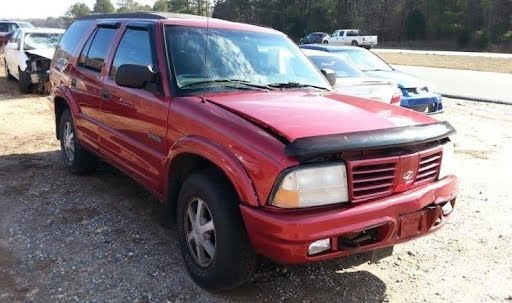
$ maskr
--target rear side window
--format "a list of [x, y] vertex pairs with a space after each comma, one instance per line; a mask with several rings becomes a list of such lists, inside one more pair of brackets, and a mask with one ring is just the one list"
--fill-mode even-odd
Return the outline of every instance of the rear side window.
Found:
[[6, 23], [0, 23], [0, 32], [8, 32], [8, 27]]
[[89, 39], [81, 53], [80, 57], [79, 66], [89, 70], [97, 72], [101, 72], [102, 67], [107, 54], [111, 46], [116, 33], [116, 29], [110, 28], [98, 28], [94, 34]]
[[72, 23], [61, 38], [56, 50], [55, 54], [55, 58], [69, 60], [79, 46], [80, 41], [86, 33], [87, 30], [91, 25], [93, 21], [91, 19], [86, 21], [79, 21]]
[[115, 55], [110, 73], [110, 77], [114, 78], [119, 66], [126, 64], [134, 64], [147, 66], [149, 65], [153, 65], [152, 52], [150, 37], [150, 33], [146, 30], [132, 29], [127, 29], [119, 44], [119, 46]]

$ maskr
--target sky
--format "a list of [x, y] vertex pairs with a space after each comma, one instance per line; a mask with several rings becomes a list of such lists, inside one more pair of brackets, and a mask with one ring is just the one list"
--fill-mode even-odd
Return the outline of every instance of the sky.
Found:
[[[92, 9], [96, 0], [1, 0], [0, 19], [14, 19], [37, 18], [57, 17], [64, 15], [71, 5], [77, 2], [82, 2], [87, 4]], [[152, 6], [156, 0], [137, 0], [137, 2], [143, 5], [148, 4]], [[115, 6], [116, 4], [116, 0], [110, 0]]]

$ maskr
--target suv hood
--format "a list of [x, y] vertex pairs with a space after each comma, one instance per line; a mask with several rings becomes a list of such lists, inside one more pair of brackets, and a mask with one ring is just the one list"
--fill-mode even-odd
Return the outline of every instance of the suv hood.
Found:
[[357, 132], [433, 123], [438, 122], [428, 116], [398, 107], [366, 99], [332, 93], [320, 93], [293, 91], [281, 91], [277, 92], [260, 92], [213, 94], [205, 96], [206, 100], [213, 103], [287, 139], [291, 142], [299, 138]]
[[414, 76], [400, 71], [394, 70], [389, 71], [371, 71], [365, 72], [368, 76], [385, 80], [393, 81], [393, 82], [397, 83], [400, 88], [411, 88], [424, 87], [429, 86], [429, 83]]

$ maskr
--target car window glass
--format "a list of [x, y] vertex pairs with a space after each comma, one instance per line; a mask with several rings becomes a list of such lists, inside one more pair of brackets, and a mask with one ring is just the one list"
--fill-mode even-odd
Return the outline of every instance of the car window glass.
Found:
[[345, 78], [349, 77], [356, 78], [363, 78], [365, 77], [364, 73], [359, 70], [354, 66], [346, 60], [341, 58], [337, 56], [313, 56], [309, 58], [313, 61], [313, 62], [320, 70], [324, 69], [328, 69], [332, 70], [336, 72], [338, 78]]
[[79, 21], [72, 23], [70, 27], [66, 31], [60, 40], [56, 50], [55, 58], [66, 59], [68, 60], [78, 47], [80, 43], [79, 43], [82, 38], [85, 34], [86, 30], [91, 26], [92, 21], [86, 20], [88, 21]]
[[107, 54], [113, 41], [115, 35], [116, 29], [108, 28], [98, 28], [90, 44], [90, 47], [84, 47], [81, 57], [86, 51], [85, 60], [80, 64], [83, 68], [97, 72], [101, 72], [102, 67]]
[[96, 33], [96, 30], [88, 39], [79, 57], [78, 65], [80, 66], [84, 66], [87, 57], [87, 53], [90, 48], [91, 43]]
[[114, 78], [119, 66], [126, 64], [134, 64], [147, 66], [153, 64], [151, 45], [149, 32], [145, 30], [139, 30], [127, 29], [120, 42], [113, 61], [112, 67], [109, 75]]
[[6, 31], [11, 32], [12, 32], [19, 28], [19, 26], [17, 24], [13, 23], [8, 23], [8, 30]]
[[8, 27], [6, 23], [0, 23], [0, 32], [8, 32]]
[[340, 36], [344, 36], [345, 35], [345, 31], [340, 31], [339, 34]]

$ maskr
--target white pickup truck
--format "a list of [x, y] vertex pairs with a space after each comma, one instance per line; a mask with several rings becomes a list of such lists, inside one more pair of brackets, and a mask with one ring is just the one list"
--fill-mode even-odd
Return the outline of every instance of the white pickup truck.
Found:
[[324, 44], [341, 45], [345, 45], [360, 46], [370, 50], [374, 46], [378, 44], [378, 36], [367, 36], [361, 35], [360, 30], [348, 29], [340, 29], [342, 30], [337, 30], [330, 35], [324, 38], [323, 41]]

